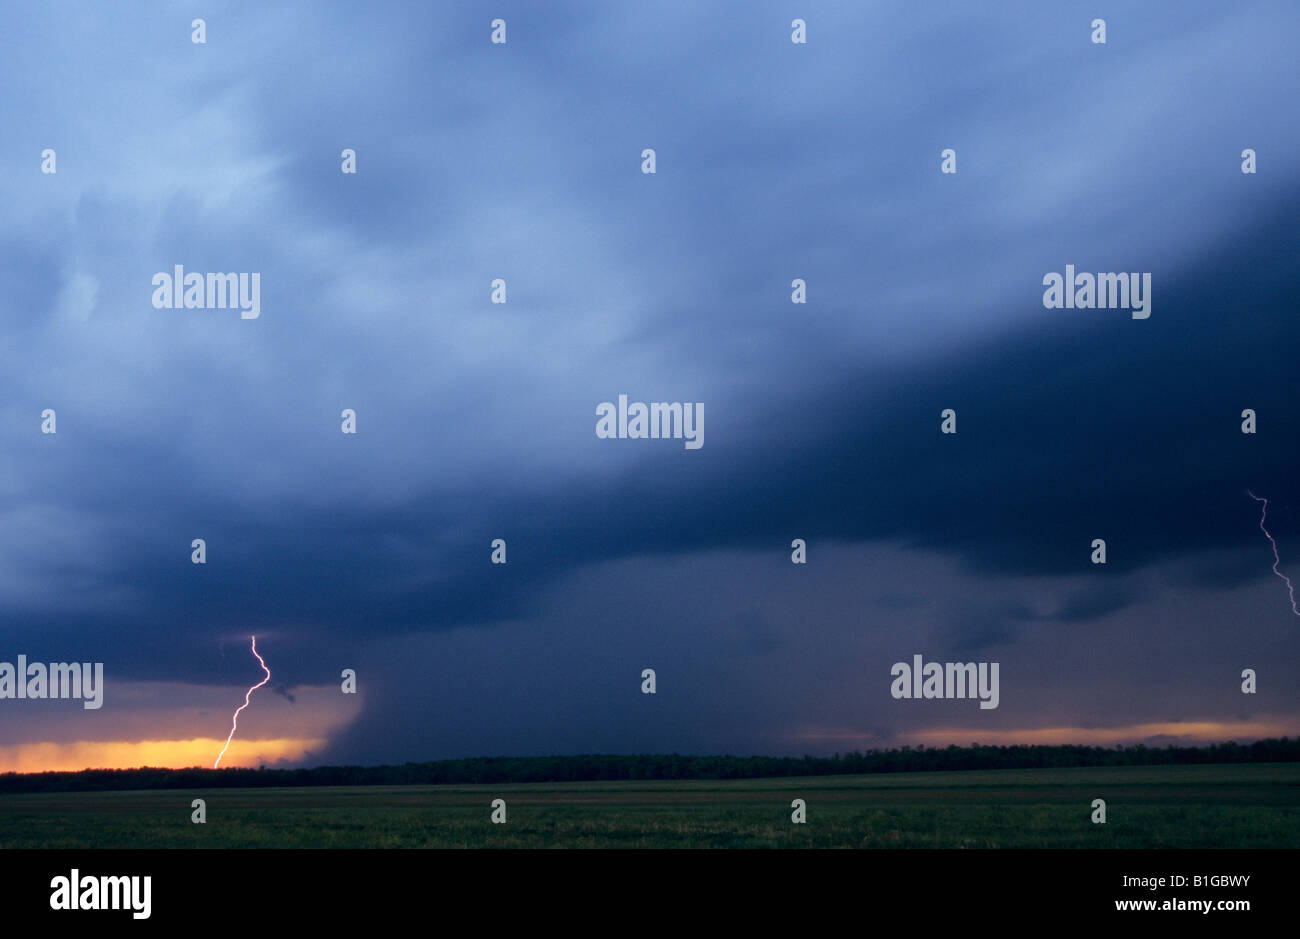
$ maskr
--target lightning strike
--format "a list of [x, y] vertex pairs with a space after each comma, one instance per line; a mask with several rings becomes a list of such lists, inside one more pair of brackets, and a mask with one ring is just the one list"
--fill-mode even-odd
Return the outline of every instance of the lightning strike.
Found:
[[225, 745], [214, 763], [214, 769], [218, 767], [222, 758], [227, 750], [237, 728], [238, 713], [248, 707], [252, 693], [267, 684], [271, 678], [271, 674], [264, 661], [256, 649], [256, 638], [252, 636], [252, 654], [256, 657], [266, 676], [263, 680], [249, 689], [246, 694], [244, 702], [234, 713], [232, 720], [232, 727]]
[[1248, 494], [1254, 500], [1263, 504], [1259, 526], [1271, 544], [1275, 559], [1272, 571], [1287, 584], [1289, 592], [1292, 611], [1296, 616], [1300, 616], [1300, 610], [1297, 606], [1294, 586], [1290, 578], [1285, 575], [1279, 570], [1280, 558], [1276, 542], [1265, 526], [1268, 500], [1257, 496], [1251, 491], [1247, 490]]

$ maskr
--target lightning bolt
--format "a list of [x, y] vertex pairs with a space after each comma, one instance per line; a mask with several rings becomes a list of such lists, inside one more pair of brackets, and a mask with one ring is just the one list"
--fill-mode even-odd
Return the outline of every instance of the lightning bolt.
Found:
[[271, 678], [271, 674], [264, 661], [256, 649], [256, 638], [252, 636], [252, 654], [257, 658], [260, 665], [267, 675], [262, 681], [250, 688], [246, 694], [244, 702], [234, 713], [232, 720], [232, 727], [225, 745], [214, 763], [214, 769], [218, 767], [222, 758], [227, 750], [237, 728], [238, 714], [248, 706], [253, 692], [267, 684]]
[[1294, 586], [1290, 578], [1285, 575], [1279, 570], [1280, 558], [1276, 542], [1265, 526], [1268, 500], [1257, 496], [1251, 491], [1247, 490], [1248, 494], [1254, 500], [1263, 504], [1259, 526], [1261, 530], [1266, 536], [1271, 544], [1275, 559], [1272, 569], [1277, 576], [1286, 582], [1289, 590], [1292, 611], [1295, 615], [1300, 616], [1300, 610], [1297, 606]]

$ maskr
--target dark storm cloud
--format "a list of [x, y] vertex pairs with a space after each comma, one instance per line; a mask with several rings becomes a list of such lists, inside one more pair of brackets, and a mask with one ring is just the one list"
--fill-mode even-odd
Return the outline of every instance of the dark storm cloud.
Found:
[[[1281, 526], [1300, 466], [1295, 408], [1297, 163], [1293, 122], [1282, 120], [1300, 88], [1281, 54], [1295, 10], [1135, 12], [1113, 21], [1109, 48], [1086, 43], [1090, 17], [1024, 2], [989, 12], [948, 5], [810, 11], [811, 46], [792, 48], [780, 4], [641, 9], [503, 4], [511, 43], [493, 48], [480, 9], [417, 4], [328, 10], [239, 7], [209, 17], [209, 46], [196, 49], [173, 18], [138, 10], [87, 14], [63, 30], [34, 10], [41, 40], [15, 49], [6, 114], [15, 152], [4, 156], [3, 326], [17, 353], [4, 380], [0, 636], [26, 653], [105, 660], [116, 677], [216, 681], [244, 674], [213, 651], [252, 632], [275, 637], [278, 682], [331, 682], [375, 641], [488, 626], [469, 660], [490, 671], [494, 631], [540, 621], [556, 586], [610, 561], [687, 558], [713, 551], [764, 552], [785, 571], [792, 537], [808, 539], [812, 565], [848, 544], [879, 542], [949, 558], [989, 581], [987, 595], [933, 613], [935, 641], [958, 652], [1020, 648], [1042, 628], [1088, 628], [1146, 598], [1128, 577], [1158, 564], [1167, 585], [1227, 589], [1268, 574], [1250, 488], [1277, 498]], [[149, 277], [178, 263], [190, 270], [263, 272], [263, 318], [149, 308]], [[617, 396], [705, 403], [705, 447], [594, 438], [594, 406]], [[1069, 263], [1087, 271], [1152, 271], [1153, 315], [1043, 309], [1041, 277]], [[773, 612], [743, 593], [695, 626], [713, 643], [681, 646], [681, 655], [763, 661], [789, 653], [793, 642]], [[614, 746], [627, 721], [583, 732], [586, 696], [540, 686], [537, 704], [573, 716], [563, 746]], [[1031, 608], [1004, 579], [1072, 575], [1098, 578]], [[920, 597], [871, 582], [869, 609], [883, 620], [921, 607]], [[636, 570], [622, 566], [594, 591], [614, 599], [635, 586]], [[35, 179], [33, 152], [57, 144], [60, 174]], [[726, 713], [728, 680], [700, 668], [718, 696], [692, 708]], [[759, 718], [738, 714], [733, 739], [763, 744]], [[486, 286], [497, 275], [509, 279], [510, 304], [492, 308]], [[34, 434], [42, 407], [59, 409], [59, 435]], [[1237, 172], [1242, 147], [1260, 148], [1260, 175]], [[125, 70], [104, 35], [120, 37], [139, 53]], [[959, 175], [938, 174], [939, 149], [959, 149]], [[643, 146], [659, 148], [657, 177], [636, 171]], [[339, 434], [340, 408], [358, 409], [360, 434]], [[508, 539], [509, 565], [488, 564], [490, 540]], [[789, 304], [792, 277], [808, 278], [810, 303]], [[358, 175], [339, 173], [341, 148], [358, 150]], [[1238, 432], [1244, 407], [1260, 413], [1259, 435]], [[957, 409], [959, 434], [939, 434], [939, 412]], [[1108, 541], [1107, 567], [1088, 563], [1094, 537]], [[692, 580], [680, 616], [713, 588]], [[208, 541], [208, 564], [188, 563], [194, 537]], [[561, 633], [555, 663], [582, 651]], [[370, 661], [411, 683], [420, 672]], [[788, 680], [811, 682], [822, 659]]]
[[1061, 606], [1052, 616], [1056, 619], [1067, 622], [1086, 622], [1124, 608], [1134, 601], [1135, 597], [1128, 587], [1113, 587], [1094, 588], [1066, 597]]

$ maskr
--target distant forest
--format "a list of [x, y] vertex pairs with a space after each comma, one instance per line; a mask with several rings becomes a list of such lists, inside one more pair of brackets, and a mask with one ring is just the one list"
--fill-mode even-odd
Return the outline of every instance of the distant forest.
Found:
[[79, 772], [11, 773], [0, 775], [0, 793], [249, 787], [557, 782], [611, 780], [703, 780], [908, 772], [1104, 766], [1300, 762], [1300, 739], [1283, 738], [1244, 745], [1230, 742], [1197, 747], [1096, 746], [951, 746], [939, 749], [916, 747], [799, 758], [754, 756], [606, 755], [465, 759], [371, 767], [350, 766], [289, 769], [90, 769]]

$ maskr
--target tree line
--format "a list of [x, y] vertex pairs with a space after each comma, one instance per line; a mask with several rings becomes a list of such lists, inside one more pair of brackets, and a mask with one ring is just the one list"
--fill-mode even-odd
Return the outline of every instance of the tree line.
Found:
[[699, 756], [673, 754], [474, 758], [379, 766], [329, 766], [309, 768], [88, 769], [80, 772], [8, 773], [0, 775], [0, 792], [33, 792], [260, 787], [553, 782], [616, 780], [709, 780], [849, 774], [1104, 766], [1300, 762], [1300, 740], [1283, 737], [1242, 744], [1232, 742], [1199, 746], [1150, 747], [1140, 744], [1127, 746], [1033, 745], [927, 748], [923, 746], [835, 754], [829, 757]]

